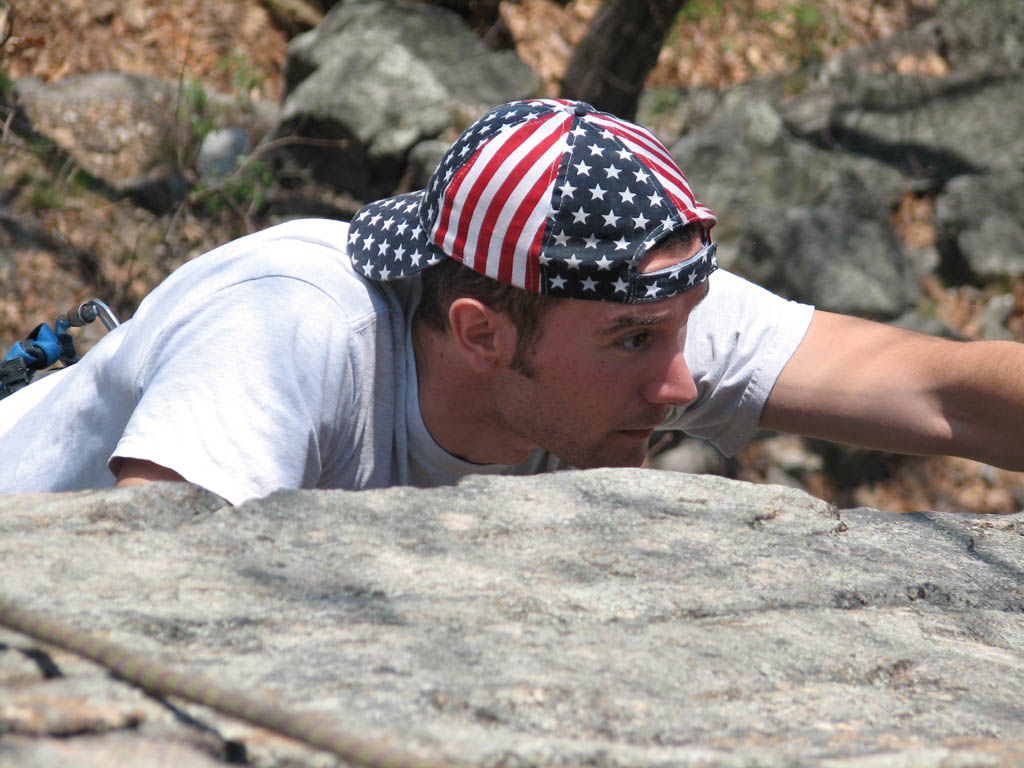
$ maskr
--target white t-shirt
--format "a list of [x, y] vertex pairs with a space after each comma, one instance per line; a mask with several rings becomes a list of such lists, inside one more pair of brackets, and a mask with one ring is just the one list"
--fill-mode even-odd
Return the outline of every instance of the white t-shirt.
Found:
[[[345, 251], [348, 224], [331, 220], [299, 220], [279, 225], [227, 244], [182, 266], [145, 298], [134, 317], [104, 337], [78, 364], [46, 376], [0, 402], [0, 492], [58, 491], [110, 487], [120, 458], [140, 458], [157, 463], [237, 504], [281, 488], [377, 488], [400, 484], [433, 486], [452, 483], [471, 473], [531, 474], [560, 468], [560, 461], [539, 448], [525, 463], [515, 466], [470, 464], [447, 453], [430, 438], [420, 415], [409, 320], [419, 301], [418, 278], [381, 284], [355, 274]], [[721, 269], [713, 275], [712, 291], [690, 317], [685, 353], [700, 394], [694, 404], [675, 410], [666, 426], [707, 438], [731, 455], [753, 436], [772, 385], [805, 334], [813, 308], [784, 300]]]

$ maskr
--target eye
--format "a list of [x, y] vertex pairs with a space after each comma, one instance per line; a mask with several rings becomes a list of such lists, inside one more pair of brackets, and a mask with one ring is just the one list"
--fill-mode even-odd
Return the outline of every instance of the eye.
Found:
[[641, 348], [650, 338], [650, 333], [646, 331], [640, 331], [624, 338], [619, 342], [621, 346], [627, 349], [634, 350]]

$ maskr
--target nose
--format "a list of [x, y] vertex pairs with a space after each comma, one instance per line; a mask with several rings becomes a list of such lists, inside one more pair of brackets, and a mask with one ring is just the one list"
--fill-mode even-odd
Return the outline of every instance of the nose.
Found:
[[655, 405], [682, 406], [696, 400], [697, 394], [695, 382], [683, 355], [682, 351], [677, 349], [672, 354], [667, 363], [663, 365], [651, 379], [646, 394], [646, 400]]

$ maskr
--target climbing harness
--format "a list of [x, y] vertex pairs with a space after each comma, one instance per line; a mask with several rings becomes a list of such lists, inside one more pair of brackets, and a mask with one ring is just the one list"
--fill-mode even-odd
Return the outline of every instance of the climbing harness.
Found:
[[25, 340], [18, 341], [11, 348], [0, 365], [0, 400], [29, 384], [36, 373], [59, 363], [67, 366], [79, 361], [73, 339], [69, 332], [71, 327], [81, 327], [99, 318], [109, 332], [120, 324], [115, 314], [103, 301], [95, 298], [57, 316], [53, 329], [44, 322], [36, 327]]

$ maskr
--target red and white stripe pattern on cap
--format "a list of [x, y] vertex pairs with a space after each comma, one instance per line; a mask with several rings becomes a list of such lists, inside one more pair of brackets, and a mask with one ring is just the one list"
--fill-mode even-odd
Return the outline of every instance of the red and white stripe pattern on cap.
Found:
[[551, 201], [560, 163], [567, 147], [566, 134], [573, 119], [572, 112], [557, 111], [514, 127], [505, 125], [460, 168], [445, 191], [437, 220], [431, 232], [431, 241], [447, 254], [489, 277], [536, 292], [539, 281], [538, 258], [545, 225], [551, 214]]
[[367, 204], [352, 218], [348, 248], [354, 267], [368, 279], [386, 281], [406, 277], [450, 257], [502, 283], [548, 296], [632, 303], [664, 299], [702, 283], [717, 266], [713, 243], [666, 271], [640, 272], [643, 256], [671, 232], [692, 222], [701, 222], [705, 231], [715, 223], [714, 213], [695, 200], [688, 183], [667, 150], [648, 130], [576, 101], [530, 99], [496, 107], [467, 128], [443, 156], [426, 189]]

